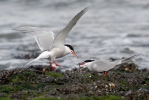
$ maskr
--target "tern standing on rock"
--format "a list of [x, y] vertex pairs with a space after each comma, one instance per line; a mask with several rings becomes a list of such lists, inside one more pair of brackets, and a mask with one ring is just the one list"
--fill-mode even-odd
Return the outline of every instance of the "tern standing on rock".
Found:
[[137, 54], [139, 55], [135, 55], [125, 59], [121, 59], [113, 61], [107, 60], [95, 60], [97, 61], [93, 60], [85, 60], [85, 61], [78, 64], [78, 65], [83, 67], [87, 67], [90, 71], [99, 73], [103, 72], [103, 76], [107, 76], [108, 75], [108, 71], [112, 69], [116, 69], [120, 67], [121, 66], [117, 66], [127, 62], [131, 60], [141, 54]]
[[56, 63], [55, 59], [58, 58], [62, 57], [68, 54], [72, 54], [76, 57], [77, 57], [76, 53], [75, 53], [73, 48], [72, 46], [67, 44], [68, 45], [64, 45], [65, 39], [68, 34], [72, 28], [76, 25], [77, 22], [81, 17], [88, 9], [90, 7], [87, 7], [80, 12], [68, 23], [66, 27], [59, 32], [55, 37], [54, 39], [54, 33], [49, 30], [45, 28], [29, 27], [26, 26], [22, 27], [18, 27], [13, 30], [19, 31], [23, 33], [27, 33], [35, 38], [41, 50], [42, 51], [43, 51], [37, 58], [31, 61], [27, 64], [24, 66], [26, 66], [31, 63], [40, 59], [46, 59], [50, 60], [50, 66], [51, 70], [53, 70], [56, 68], [52, 66], [52, 62], [54, 62], [56, 66], [61, 66], [57, 63]]

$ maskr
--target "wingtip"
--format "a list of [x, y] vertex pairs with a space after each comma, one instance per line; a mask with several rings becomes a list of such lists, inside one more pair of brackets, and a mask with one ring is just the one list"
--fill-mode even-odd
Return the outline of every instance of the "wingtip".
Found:
[[91, 6], [87, 6], [86, 8], [85, 6], [85, 9], [89, 9], [90, 7]]
[[140, 54], [137, 54], [137, 56], [142, 55], [142, 53], [138, 53]]
[[138, 53], [140, 54], [137, 54], [123, 60], [124, 61], [131, 60], [141, 55], [143, 53]]
[[88, 5], [87, 7], [86, 7], [82, 10], [81, 10], [80, 14], [82, 15], [86, 13], [88, 11], [89, 7]]
[[85, 7], [83, 11], [86, 12], [89, 10], [90, 6], [86, 6], [88, 7]]
[[141, 55], [143, 53], [138, 53], [140, 54], [137, 54], [133, 56], [134, 58]]

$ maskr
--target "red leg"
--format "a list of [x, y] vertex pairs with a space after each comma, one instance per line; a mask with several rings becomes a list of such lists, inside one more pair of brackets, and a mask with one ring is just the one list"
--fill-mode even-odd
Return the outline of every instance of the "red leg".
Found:
[[104, 71], [103, 74], [103, 76], [107, 76], [108, 75], [108, 71]]
[[56, 66], [60, 66], [61, 65], [57, 64], [55, 60], [52, 61], [54, 62]]
[[55, 67], [53, 67], [51, 61], [50, 64], [50, 69], [51, 71], [55, 70]]

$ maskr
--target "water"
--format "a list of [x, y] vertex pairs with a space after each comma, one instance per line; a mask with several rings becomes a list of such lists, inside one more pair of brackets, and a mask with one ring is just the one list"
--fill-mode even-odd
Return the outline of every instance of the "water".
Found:
[[[85, 7], [89, 5], [90, 7], [89, 11], [80, 19], [75, 27], [71, 31], [66, 39], [66, 43], [68, 43], [74, 46], [75, 51], [79, 57], [79, 59], [73, 58], [71, 54], [57, 60], [63, 70], [67, 69], [71, 69], [73, 67], [77, 67], [77, 63], [82, 61], [86, 59], [104, 59], [115, 58], [128, 57], [135, 54], [139, 53], [143, 53], [143, 55], [134, 60], [141, 68], [149, 68], [148, 64], [149, 58], [149, 1], [147, 0], [85, 0], [54, 0], [56, 1], [45, 0], [0, 0], [0, 69], [8, 69], [12, 68], [21, 67], [32, 59], [19, 59], [14, 57], [14, 55], [30, 54], [32, 52], [40, 52], [40, 51], [34, 39], [25, 34], [17, 33], [11, 29], [23, 25], [37, 26], [42, 27], [47, 27], [55, 33], [59, 31], [80, 11]], [[33, 64], [48, 64], [48, 61], [41, 61], [40, 62], [36, 62]]]

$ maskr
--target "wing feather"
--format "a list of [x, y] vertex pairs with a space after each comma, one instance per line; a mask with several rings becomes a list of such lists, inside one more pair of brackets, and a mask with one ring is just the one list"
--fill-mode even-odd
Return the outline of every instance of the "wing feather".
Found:
[[[92, 65], [94, 70], [98, 72], [106, 71], [110, 69], [112, 67], [113, 67], [109, 61], [102, 60], [104, 61], [100, 60], [96, 60], [98, 61], [94, 61], [94, 63]], [[96, 66], [94, 68], [94, 65], [98, 65]]]
[[57, 34], [54, 40], [52, 47], [59, 46], [63, 46], [64, 44], [65, 39], [67, 35], [70, 31], [76, 24], [77, 22], [81, 17], [88, 9], [90, 7], [87, 7], [80, 12], [68, 23], [66, 27]]
[[27, 33], [29, 35], [34, 37], [38, 45], [41, 50], [42, 51], [46, 50], [50, 50], [53, 42], [54, 40], [54, 33], [48, 29], [46, 28], [35, 27], [27, 26], [21, 26], [23, 27], [19, 27], [12, 29], [23, 33]]

